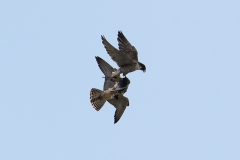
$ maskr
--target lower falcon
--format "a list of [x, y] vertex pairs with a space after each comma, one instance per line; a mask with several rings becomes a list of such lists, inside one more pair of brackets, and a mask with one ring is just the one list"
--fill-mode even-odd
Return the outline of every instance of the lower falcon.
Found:
[[123, 96], [123, 95], [127, 90], [130, 83], [130, 80], [127, 78], [111, 79], [106, 77], [111, 77], [112, 71], [117, 70], [112, 67], [105, 61], [99, 57], [96, 57], [96, 60], [99, 66], [99, 67], [104, 74], [106, 78], [104, 84], [103, 91], [95, 88], [92, 88], [90, 92], [90, 101], [92, 105], [96, 111], [99, 111], [105, 103], [107, 101], [115, 107], [116, 109], [114, 117], [114, 123], [117, 123], [121, 117], [125, 110], [128, 105], [129, 107], [129, 101], [127, 97]]

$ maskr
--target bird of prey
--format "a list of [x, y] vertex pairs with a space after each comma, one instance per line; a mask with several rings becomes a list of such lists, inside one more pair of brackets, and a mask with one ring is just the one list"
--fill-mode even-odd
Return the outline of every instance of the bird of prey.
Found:
[[120, 68], [112, 72], [111, 77], [116, 77], [120, 75], [122, 72], [125, 77], [126, 77], [127, 74], [136, 70], [142, 70], [144, 73], [146, 70], [146, 66], [142, 63], [138, 61], [138, 53], [135, 47], [131, 45], [131, 44], [126, 38], [121, 31], [118, 31], [118, 39], [117, 37], [118, 42], [119, 50], [114, 47], [108, 42], [104, 36], [101, 36], [102, 40], [102, 42], [107, 52], [110, 56], [113, 61], [115, 61]]
[[121, 117], [125, 110], [128, 105], [129, 107], [129, 101], [127, 97], [123, 96], [123, 95], [127, 90], [130, 83], [130, 80], [127, 78], [118, 78], [115, 82], [115, 78], [114, 80], [109, 78], [114, 70], [117, 70], [111, 66], [105, 61], [99, 57], [95, 57], [99, 67], [104, 74], [105, 76], [105, 80], [104, 84], [103, 91], [95, 88], [92, 88], [90, 92], [90, 101], [92, 105], [96, 111], [99, 111], [105, 103], [107, 101], [115, 107], [116, 109], [114, 117], [114, 123], [117, 123]]

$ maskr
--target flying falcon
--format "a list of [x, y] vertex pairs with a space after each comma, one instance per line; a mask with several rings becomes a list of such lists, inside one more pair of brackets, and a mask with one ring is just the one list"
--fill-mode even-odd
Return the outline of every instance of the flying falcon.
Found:
[[105, 61], [99, 57], [96, 57], [96, 60], [99, 66], [99, 67], [104, 74], [105, 76], [105, 80], [104, 84], [103, 91], [95, 88], [92, 88], [90, 92], [90, 101], [92, 105], [96, 111], [99, 111], [105, 103], [107, 101], [115, 107], [116, 109], [114, 117], [114, 123], [117, 123], [121, 117], [125, 110], [128, 105], [129, 107], [129, 101], [127, 97], [123, 96], [123, 95], [127, 90], [130, 83], [130, 80], [127, 78], [118, 78], [117, 81], [112, 81], [114, 80], [107, 78], [110, 77], [113, 71], [116, 70]]
[[117, 41], [118, 39], [119, 50], [114, 47], [108, 42], [104, 36], [101, 36], [102, 40], [102, 42], [107, 51], [108, 55], [109, 54], [113, 61], [115, 61], [120, 68], [112, 72], [111, 77], [116, 77], [120, 75], [122, 72], [125, 77], [126, 77], [127, 74], [136, 70], [142, 70], [144, 73], [146, 70], [146, 66], [142, 63], [138, 61], [138, 53], [135, 47], [131, 45], [129, 41], [126, 38], [121, 31], [118, 31], [118, 36]]

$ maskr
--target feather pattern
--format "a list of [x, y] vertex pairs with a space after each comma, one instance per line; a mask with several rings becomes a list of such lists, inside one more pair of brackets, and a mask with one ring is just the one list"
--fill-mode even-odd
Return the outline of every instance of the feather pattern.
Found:
[[102, 37], [101, 35], [102, 41], [102, 42], [108, 54], [109, 54], [113, 61], [115, 61], [119, 67], [121, 67], [125, 65], [132, 64], [133, 62], [127, 55], [121, 52], [110, 44], [103, 35]]
[[118, 31], [118, 39], [117, 37], [118, 42], [119, 50], [127, 55], [129, 58], [130, 59], [134, 62], [137, 63], [138, 61], [138, 53], [135, 47], [131, 45], [131, 44], [124, 35], [121, 31]]
[[129, 106], [129, 102], [128, 98], [124, 96], [121, 94], [120, 96], [119, 94], [118, 100], [114, 99], [108, 100], [108, 102], [112, 104], [116, 109], [114, 117], [114, 123], [117, 123], [123, 114], [127, 106]]
[[101, 96], [102, 93], [103, 95], [103, 91], [100, 90], [95, 88], [92, 88], [90, 91], [90, 101], [92, 105], [96, 111], [99, 111], [105, 103], [106, 101], [106, 99], [103, 99]]
[[115, 82], [110, 78], [108, 77], [111, 77], [113, 71], [117, 70], [114, 68], [101, 58], [99, 57], [95, 57], [97, 62], [100, 69], [103, 73], [105, 75], [105, 79], [104, 83], [103, 90], [106, 90], [113, 87], [115, 84]]

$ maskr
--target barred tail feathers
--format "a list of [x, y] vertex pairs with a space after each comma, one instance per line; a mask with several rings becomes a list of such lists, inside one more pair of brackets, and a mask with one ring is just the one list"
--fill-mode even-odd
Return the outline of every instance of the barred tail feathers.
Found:
[[102, 95], [103, 91], [95, 88], [92, 88], [90, 91], [90, 101], [92, 105], [96, 111], [99, 111], [105, 103], [106, 101], [106, 100], [102, 98], [101, 93]]

